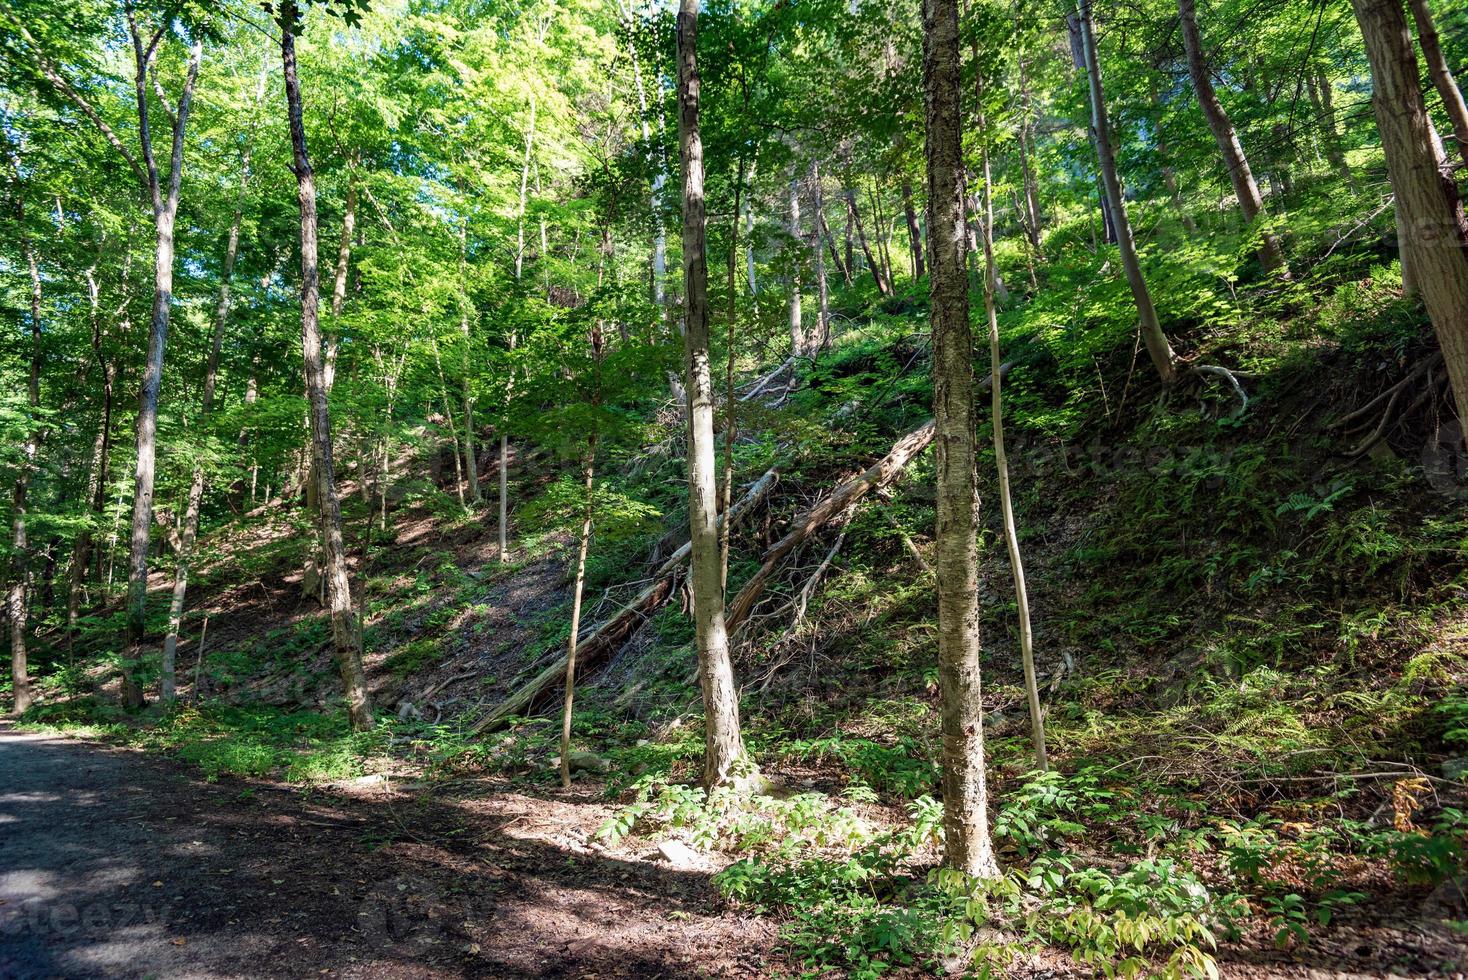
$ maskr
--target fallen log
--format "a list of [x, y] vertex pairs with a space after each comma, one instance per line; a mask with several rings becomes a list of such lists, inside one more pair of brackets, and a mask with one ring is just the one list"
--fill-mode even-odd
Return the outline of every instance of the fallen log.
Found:
[[[794, 521], [792, 529], [766, 551], [762, 565], [729, 605], [726, 615], [726, 628], [732, 636], [748, 619], [755, 605], [784, 559], [822, 527], [857, 504], [867, 493], [890, 485], [934, 439], [935, 421], [931, 420], [899, 439], [886, 456], [861, 473], [843, 482]], [[977, 380], [977, 390], [987, 390], [991, 382], [989, 375]], [[1005, 364], [1000, 367], [1001, 375], [1007, 374], [1012, 364]]]
[[[690, 554], [690, 544], [686, 542], [656, 569], [649, 584], [608, 619], [593, 629], [578, 642], [578, 667], [583, 672], [615, 652], [641, 624], [647, 615], [663, 603], [672, 592], [676, 574]], [[512, 717], [525, 715], [565, 677], [566, 657], [563, 653], [476, 723], [469, 731], [475, 735], [500, 727]], [[776, 469], [771, 468], [758, 479], [730, 509], [727, 518], [736, 523], [769, 495], [777, 481]]]

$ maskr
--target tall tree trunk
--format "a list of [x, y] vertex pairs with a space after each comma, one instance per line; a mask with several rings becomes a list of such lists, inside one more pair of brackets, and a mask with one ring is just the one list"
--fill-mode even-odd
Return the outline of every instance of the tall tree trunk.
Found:
[[906, 223], [909, 237], [911, 266], [914, 280], [921, 279], [925, 274], [922, 241], [922, 237], [914, 207], [911, 182], [904, 181], [901, 188]]
[[[1263, 201], [1235, 127], [1220, 103], [1210, 77], [1202, 46], [1196, 19], [1195, 0], [1178, 0], [1181, 30], [1190, 74], [1198, 101], [1218, 145], [1237, 199], [1247, 225], [1252, 225], [1263, 210]], [[1289, 272], [1278, 241], [1271, 231], [1265, 229], [1260, 232], [1259, 258], [1264, 268], [1288, 277]]]
[[1455, 395], [1459, 419], [1468, 421], [1468, 227], [1455, 182], [1448, 176], [1419, 85], [1419, 70], [1404, 12], [1397, 0], [1352, 0], [1372, 71], [1374, 109], [1400, 218], [1399, 226], [1406, 231], [1403, 250], [1438, 338]]
[[1427, 0], [1408, 0], [1417, 28], [1418, 41], [1424, 56], [1429, 74], [1444, 104], [1463, 164], [1468, 168], [1468, 106], [1444, 56], [1436, 27]]
[[301, 291], [303, 362], [312, 433], [312, 455], [317, 481], [323, 544], [323, 567], [326, 603], [331, 616], [334, 650], [343, 684], [349, 717], [354, 730], [365, 730], [373, 724], [349, 582], [334, 473], [330, 411], [326, 391], [318, 313], [319, 299], [318, 232], [314, 178], [307, 150], [293, 32], [299, 16], [295, 0], [286, 0], [281, 5], [282, 55], [294, 167], [297, 178], [301, 234]]
[[1026, 580], [1013, 508], [1005, 443], [1002, 402], [1003, 369], [995, 297], [998, 276], [993, 244], [994, 209], [992, 180], [984, 115], [981, 108], [978, 113], [978, 124], [981, 136], [982, 196], [981, 240], [985, 266], [983, 291], [990, 356], [990, 385], [993, 440], [1003, 529], [1016, 597], [1020, 648], [1026, 692], [1032, 725], [1032, 740], [1038, 771], [1048, 771], [1044, 721], [1039, 695], [1033, 648], [1033, 636]]
[[981, 691], [977, 536], [979, 512], [975, 450], [976, 412], [966, 262], [966, 223], [963, 181], [958, 12], [955, 0], [923, 0], [928, 250], [931, 272], [937, 504], [936, 555], [939, 624], [938, 651], [941, 711], [945, 865], [983, 879], [999, 876], [989, 831]]
[[[351, 250], [354, 235], [357, 201], [356, 171], [349, 165], [347, 191], [345, 197], [342, 230], [334, 269], [329, 321], [332, 327], [324, 339], [324, 386], [328, 399], [334, 386], [341, 331], [339, 321], [346, 297]], [[324, 602], [322, 571], [324, 544], [318, 532], [316, 547], [308, 551], [301, 581], [302, 594]], [[304, 479], [304, 504], [308, 520], [316, 527], [321, 527], [318, 494], [319, 481], [309, 451], [305, 454], [308, 464], [308, 471]], [[310, 439], [309, 421], [306, 428]]]
[[738, 691], [735, 687], [724, 614], [724, 598], [720, 586], [713, 420], [715, 410], [710, 367], [703, 152], [699, 129], [700, 84], [696, 50], [698, 0], [681, 0], [676, 22], [678, 77], [678, 114], [684, 200], [683, 249], [686, 312], [685, 365], [689, 431], [688, 454], [691, 573], [696, 645], [706, 724], [706, 753], [703, 783], [708, 789], [736, 780], [746, 762], [739, 721]]
[[12, 553], [7, 608], [10, 625], [12, 693], [12, 711], [18, 716], [32, 705], [33, 695], [29, 678], [27, 641], [31, 566], [27, 529], [27, 512], [29, 485], [43, 436], [42, 426], [39, 420], [42, 349], [42, 329], [41, 316], [42, 286], [37, 259], [25, 226], [26, 220], [18, 156], [12, 154], [15, 183], [15, 204], [19, 241], [29, 274], [30, 286], [29, 301], [31, 344], [28, 384], [28, 402], [31, 412], [30, 425], [12, 492]]
[[139, 396], [139, 410], [136, 427], [136, 460], [129, 554], [127, 611], [128, 649], [122, 663], [124, 703], [131, 708], [143, 704], [143, 693], [133, 677], [145, 636], [149, 553], [155, 482], [157, 414], [173, 289], [174, 229], [179, 200], [185, 131], [202, 53], [201, 43], [196, 40], [190, 51], [186, 78], [172, 121], [172, 143], [167, 187], [162, 183], [153, 152], [148, 111], [148, 83], [152, 52], [146, 51], [131, 10], [128, 17], [135, 58], [135, 88], [140, 138], [155, 226], [155, 287], [146, 360]]
[[1092, 135], [1112, 220], [1115, 224], [1121, 261], [1137, 307], [1141, 334], [1154, 365], [1163, 381], [1170, 384], [1177, 379], [1175, 356], [1163, 331], [1137, 254], [1116, 164], [1090, 9], [1090, 0], [1079, 0], [1077, 31], [1088, 78], [1092, 115]]

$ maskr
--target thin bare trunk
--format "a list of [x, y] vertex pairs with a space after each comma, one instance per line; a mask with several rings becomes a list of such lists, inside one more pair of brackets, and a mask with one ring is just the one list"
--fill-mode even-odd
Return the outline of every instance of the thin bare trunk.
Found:
[[1090, 9], [1090, 0], [1079, 0], [1077, 32], [1088, 79], [1092, 114], [1092, 133], [1111, 219], [1115, 226], [1121, 261], [1137, 307], [1142, 336], [1154, 365], [1163, 381], [1170, 384], [1177, 379], [1175, 356], [1161, 327], [1147, 282], [1141, 268], [1117, 170]]
[[[884, 277], [881, 265], [875, 260], [866, 236], [864, 227], [857, 205], [855, 194], [852, 188], [848, 186], [844, 190], [844, 197], [847, 205], [848, 227], [854, 226], [859, 245], [881, 296], [892, 296], [891, 282]], [[848, 235], [848, 249], [851, 243]]]
[[576, 657], [584, 588], [586, 563], [594, 517], [594, 489], [596, 438], [594, 433], [589, 440], [584, 471], [584, 483], [586, 498], [573, 595], [572, 613], [567, 649], [562, 728], [560, 747], [560, 771], [563, 788], [571, 788], [570, 764], [571, 736], [576, 670]]
[[703, 152], [699, 129], [700, 84], [696, 50], [698, 0], [681, 0], [676, 22], [678, 78], [678, 116], [684, 200], [683, 255], [686, 306], [685, 363], [689, 434], [688, 455], [691, 573], [696, 645], [706, 724], [706, 754], [703, 782], [708, 789], [737, 780], [747, 762], [740, 729], [738, 695], [734, 680], [724, 616], [724, 598], [720, 587], [713, 421], [714, 405], [710, 368]]
[[[998, 276], [993, 244], [993, 189], [987, 143], [981, 149], [983, 215], [981, 237], [985, 265], [983, 294], [988, 331], [992, 425], [998, 489], [1005, 540], [1016, 598], [1020, 647], [1027, 699], [1032, 723], [1032, 739], [1038, 771], [1048, 771], [1044, 721], [1038, 690], [1033, 644], [1033, 636], [1027, 587], [1012, 500], [1005, 442], [1002, 402], [1002, 362], [995, 296]], [[981, 109], [977, 117], [982, 139], [986, 139], [984, 115]]]
[[326, 391], [318, 315], [319, 299], [318, 230], [314, 176], [308, 155], [296, 61], [294, 27], [299, 14], [294, 0], [284, 0], [281, 6], [282, 56], [294, 166], [298, 184], [301, 237], [301, 293], [303, 362], [312, 433], [312, 456], [317, 479], [323, 544], [323, 569], [326, 603], [331, 616], [334, 650], [341, 676], [350, 721], [355, 731], [373, 727], [373, 718], [361, 657], [357, 624], [352, 601], [334, 472], [330, 409]]

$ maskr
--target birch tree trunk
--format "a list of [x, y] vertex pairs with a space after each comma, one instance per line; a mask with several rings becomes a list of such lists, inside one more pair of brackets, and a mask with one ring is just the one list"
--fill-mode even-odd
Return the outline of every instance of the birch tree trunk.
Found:
[[1111, 218], [1114, 225], [1122, 264], [1137, 307], [1141, 334], [1155, 368], [1164, 382], [1170, 384], [1177, 379], [1175, 356], [1161, 328], [1148, 285], [1141, 269], [1117, 169], [1095, 41], [1089, 0], [1079, 0], [1077, 21], [1079, 44], [1088, 79], [1092, 114], [1092, 134]]
[[[1263, 210], [1263, 201], [1236, 129], [1218, 98], [1210, 77], [1203, 50], [1196, 18], [1195, 0], [1178, 0], [1180, 24], [1190, 74], [1198, 101], [1218, 145], [1246, 225], [1252, 226]], [[1265, 269], [1289, 278], [1289, 271], [1278, 241], [1271, 231], [1265, 229], [1260, 232], [1259, 258]]]
[[127, 610], [128, 648], [122, 662], [124, 705], [138, 708], [145, 698], [133, 677], [145, 636], [149, 554], [155, 482], [157, 414], [173, 289], [174, 229], [179, 200], [185, 131], [202, 53], [201, 42], [195, 41], [189, 53], [186, 79], [172, 118], [172, 142], [167, 186], [163, 186], [153, 151], [148, 109], [148, 80], [154, 51], [146, 50], [135, 19], [129, 10], [128, 19], [135, 57], [135, 89], [142, 157], [144, 161], [155, 226], [154, 294], [145, 367], [139, 394], [139, 411], [137, 421], [133, 508], [130, 533]]
[[1363, 37], [1373, 79], [1373, 104], [1404, 237], [1403, 250], [1441, 346], [1461, 420], [1468, 420], [1468, 227], [1456, 185], [1446, 170], [1419, 85], [1419, 69], [1403, 9], [1396, 0], [1351, 0]]
[[469, 316], [472, 306], [467, 286], [467, 230], [465, 225], [460, 226], [460, 259], [461, 301], [460, 331], [463, 343], [461, 355], [462, 399], [464, 422], [464, 467], [467, 475], [469, 498], [474, 508], [478, 508], [481, 502], [481, 495], [478, 478], [478, 465], [474, 437], [475, 428], [474, 417], [475, 398], [473, 392], [471, 369], [472, 336]]
[[1443, 102], [1464, 167], [1468, 167], [1468, 106], [1444, 56], [1436, 27], [1427, 0], [1408, 0], [1417, 28], [1417, 36], [1430, 76]]
[[308, 156], [293, 34], [300, 14], [294, 0], [284, 0], [280, 7], [281, 45], [294, 168], [297, 177], [301, 235], [301, 295], [303, 358], [307, 397], [310, 411], [312, 459], [316, 473], [323, 547], [323, 573], [326, 604], [331, 616], [334, 648], [352, 728], [359, 731], [373, 727], [373, 718], [361, 656], [341, 527], [340, 505], [335, 483], [330, 412], [326, 389], [318, 315], [319, 301], [318, 233], [314, 176]]
[[689, 430], [688, 451], [691, 575], [696, 645], [706, 724], [706, 757], [702, 783], [709, 789], [732, 782], [747, 764], [740, 728], [738, 694], [734, 680], [724, 616], [724, 599], [720, 585], [713, 419], [715, 410], [710, 366], [703, 152], [699, 129], [700, 84], [696, 50], [698, 0], [681, 0], [676, 21], [678, 76], [678, 115], [683, 187], [683, 259], [686, 303], [685, 364]]
[[975, 406], [971, 327], [969, 321], [965, 206], [962, 184], [961, 120], [958, 11], [955, 0], [923, 0], [924, 55], [923, 62], [926, 128], [928, 253], [931, 265], [933, 359], [937, 502], [936, 561], [939, 621], [938, 661], [942, 706], [941, 711], [945, 865], [980, 878], [998, 877], [999, 870], [989, 833], [981, 693], [977, 538], [979, 509], [975, 455]]

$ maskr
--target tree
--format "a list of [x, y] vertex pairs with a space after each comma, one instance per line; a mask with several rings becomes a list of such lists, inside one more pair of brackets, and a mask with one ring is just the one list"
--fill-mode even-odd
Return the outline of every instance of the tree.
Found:
[[318, 312], [319, 304], [318, 232], [315, 182], [308, 153], [294, 39], [301, 29], [301, 12], [294, 0], [286, 0], [280, 5], [278, 20], [281, 31], [281, 49], [294, 168], [297, 179], [300, 220], [301, 279], [300, 294], [304, 369], [311, 434], [311, 464], [316, 476], [323, 558], [325, 602], [331, 617], [334, 648], [352, 727], [358, 731], [372, 727], [373, 719], [361, 658], [358, 630], [349, 583], [334, 470], [330, 409], [326, 393]]
[[[1263, 210], [1262, 198], [1236, 129], [1219, 100], [1210, 76], [1198, 29], [1194, 0], [1178, 0], [1179, 17], [1189, 71], [1199, 103], [1220, 150], [1246, 224], [1253, 225]], [[1289, 272], [1277, 239], [1267, 227], [1259, 230], [1260, 243], [1259, 256], [1264, 267], [1288, 277]]]
[[683, 190], [683, 258], [685, 293], [685, 383], [687, 398], [689, 511], [691, 551], [691, 581], [695, 626], [695, 638], [706, 723], [706, 750], [703, 784], [710, 789], [735, 781], [747, 763], [740, 727], [739, 708], [725, 624], [717, 522], [717, 496], [713, 423], [715, 408], [711, 369], [703, 150], [699, 127], [700, 84], [697, 51], [698, 0], [680, 0], [676, 23], [678, 82], [678, 124]]
[[1464, 167], [1468, 167], [1468, 106], [1460, 89], [1454, 78], [1442, 49], [1438, 33], [1427, 0], [1408, 0], [1418, 31], [1418, 41], [1426, 61], [1429, 74], [1444, 104]]
[[148, 104], [149, 81], [158, 82], [153, 74], [158, 45], [170, 28], [171, 13], [167, 13], [146, 43], [133, 8], [127, 7], [128, 31], [132, 41], [140, 145], [155, 227], [154, 298], [149, 330], [148, 353], [139, 394], [139, 410], [136, 428], [136, 457], [130, 542], [127, 617], [130, 651], [124, 667], [124, 698], [130, 706], [140, 705], [144, 697], [131, 676], [145, 636], [149, 554], [155, 484], [158, 403], [173, 294], [175, 252], [174, 229], [179, 203], [185, 132], [202, 55], [202, 40], [196, 36], [190, 48], [185, 79], [176, 110], [170, 107], [158, 85], [161, 107], [171, 126], [172, 140], [166, 187], [161, 181], [154, 154]]
[[1402, 6], [1395, 0], [1353, 0], [1352, 5], [1362, 32], [1373, 81], [1372, 101], [1402, 228], [1406, 233], [1402, 247], [1441, 347], [1454, 392], [1460, 419], [1468, 419], [1468, 226], [1455, 184], [1448, 172], [1419, 87], [1419, 68]]
[[999, 874], [989, 831], [981, 691], [977, 538], [979, 523], [975, 438], [976, 414], [966, 259], [965, 207], [962, 178], [958, 9], [955, 0], [923, 0], [923, 72], [926, 132], [928, 261], [930, 270], [937, 500], [936, 561], [938, 600], [938, 652], [942, 735], [941, 776], [944, 804], [945, 863], [952, 868], [986, 879]]
[[1149, 286], [1142, 270], [1117, 169], [1115, 152], [1096, 47], [1090, 0], [1078, 0], [1077, 29], [1081, 56], [1087, 74], [1091, 108], [1092, 141], [1096, 149], [1110, 219], [1114, 226], [1122, 265], [1137, 308], [1140, 332], [1154, 366], [1165, 383], [1173, 383], [1177, 378], [1176, 358], [1160, 324]]

